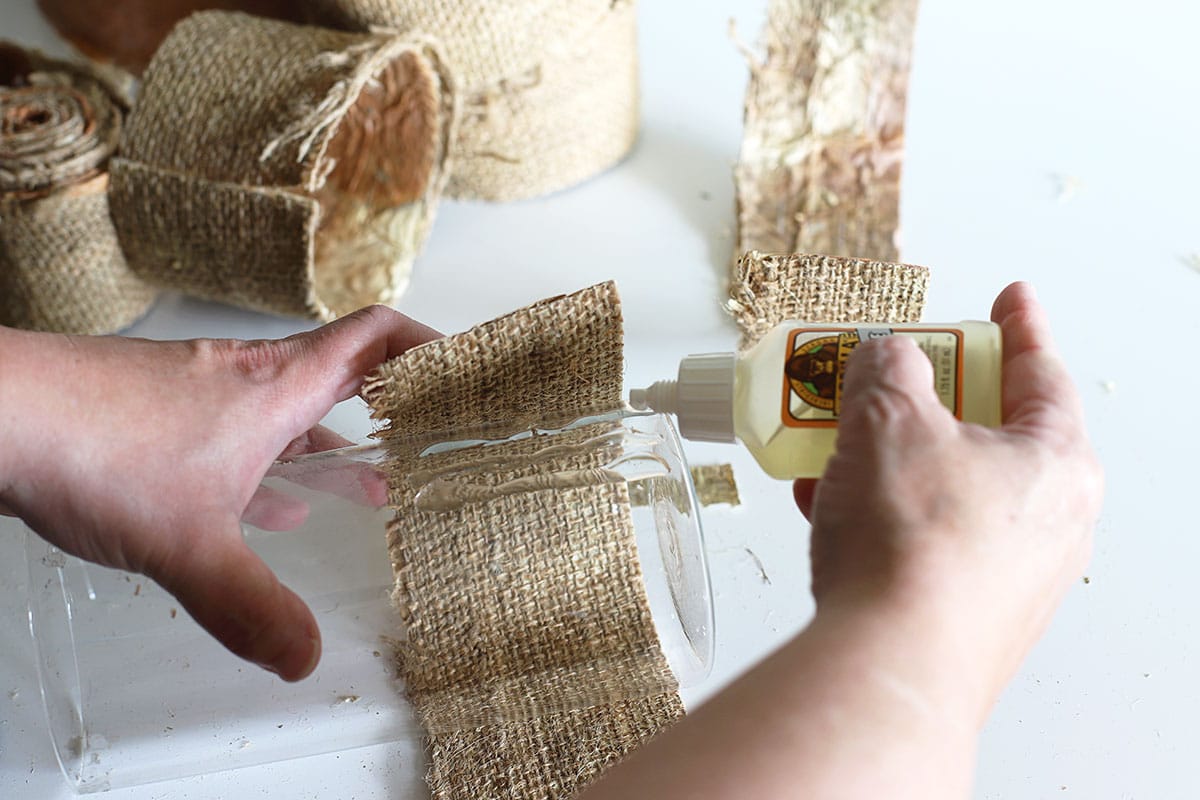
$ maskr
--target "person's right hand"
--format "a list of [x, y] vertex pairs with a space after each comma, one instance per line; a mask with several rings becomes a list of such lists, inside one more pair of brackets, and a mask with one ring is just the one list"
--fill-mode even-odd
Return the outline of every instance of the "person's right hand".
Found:
[[982, 717], [1047, 624], [1067, 588], [1082, 575], [1102, 497], [1102, 471], [1086, 437], [1080, 399], [1053, 346], [1046, 318], [1028, 284], [1015, 283], [998, 296], [991, 315], [1003, 332], [1003, 427], [994, 430], [956, 421], [934, 394], [930, 363], [910, 340], [897, 336], [862, 345], [849, 360], [836, 452], [821, 480], [795, 483], [796, 502], [812, 523], [812, 586], [818, 614], [866, 608], [904, 615], [957, 659]]

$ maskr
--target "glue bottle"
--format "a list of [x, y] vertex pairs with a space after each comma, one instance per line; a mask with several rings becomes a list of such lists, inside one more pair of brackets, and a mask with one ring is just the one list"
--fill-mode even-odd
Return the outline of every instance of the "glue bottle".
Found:
[[846, 360], [860, 342], [893, 335], [911, 337], [934, 365], [934, 387], [944, 406], [958, 419], [991, 427], [1000, 426], [1001, 337], [999, 327], [992, 322], [966, 321], [955, 324], [880, 325], [876, 324], [819, 324], [791, 321], [780, 323], [746, 352], [691, 355], [680, 361], [677, 380], [662, 381], [630, 392], [630, 405], [636, 409], [675, 413], [682, 437], [698, 441], [732, 442], [739, 439], [769, 475], [781, 479], [820, 476], [834, 450]]

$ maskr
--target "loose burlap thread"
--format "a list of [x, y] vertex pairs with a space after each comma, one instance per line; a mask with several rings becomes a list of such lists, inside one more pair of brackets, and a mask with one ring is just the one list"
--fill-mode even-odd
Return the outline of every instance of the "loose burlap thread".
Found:
[[116, 147], [129, 99], [108, 73], [100, 73], [82, 65], [59, 61], [0, 42], [0, 324], [36, 330], [78, 334], [107, 334], [128, 327], [149, 309], [158, 294], [131, 273], [122, 254], [109, 215], [107, 196], [109, 159]]
[[906, 95], [917, 0], [771, 0], [765, 32], [766, 54], [762, 61], [751, 56], [751, 78], [745, 101], [743, 143], [735, 174], [738, 222], [738, 251], [801, 252], [897, 261], [900, 187]]
[[[486, 427], [495, 433], [608, 412], [620, 406], [622, 352], [619, 302], [613, 284], [603, 284], [572, 295], [542, 302], [466, 332], [418, 347], [382, 366], [363, 389], [375, 417], [388, 421], [379, 434], [392, 456], [386, 468], [395, 515], [387, 535], [396, 578], [394, 601], [406, 628], [397, 658], [406, 690], [427, 729], [431, 762], [428, 778], [434, 799], [567, 798], [684, 712], [654, 630], [633, 537], [626, 484], [604, 482], [504, 496], [436, 514], [417, 508], [416, 464], [443, 472], [472, 456], [459, 450], [417, 459], [424, 443], [447, 432]], [[533, 467], [523, 457], [541, 446], [537, 436], [488, 447], [489, 459], [499, 454], [507, 466], [489, 472], [484, 480], [494, 485], [523, 475], [597, 467], [613, 456], [613, 445], [597, 434], [613, 423], [598, 422], [555, 436], [555, 444], [582, 444]]]
[[426, 31], [437, 36], [463, 95], [463, 119], [451, 153], [452, 169], [446, 193], [455, 198], [500, 201], [532, 197], [562, 189], [595, 175], [620, 160], [634, 144], [639, 119], [636, 38], [636, 7], [633, 0], [512, 0], [483, 4], [467, 0], [309, 0], [312, 20], [344, 29], [363, 31], [378, 25], [396, 30]]
[[455, 95], [439, 56], [428, 42], [417, 36], [347, 33], [224, 12], [204, 12], [183, 20], [162, 44], [146, 72], [142, 93], [128, 123], [112, 172], [112, 216], [129, 264], [144, 279], [201, 297], [278, 314], [329, 319], [373, 302], [390, 302], [406, 285], [414, 258], [424, 243], [445, 178], [444, 167], [453, 133]]

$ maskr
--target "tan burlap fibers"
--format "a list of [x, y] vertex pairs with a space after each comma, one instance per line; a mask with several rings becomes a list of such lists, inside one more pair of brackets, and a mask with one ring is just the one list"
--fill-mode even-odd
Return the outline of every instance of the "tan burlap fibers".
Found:
[[738, 259], [727, 305], [742, 331], [742, 349], [750, 346], [779, 323], [786, 320], [817, 322], [918, 322], [923, 311], [929, 280], [929, 268], [915, 265], [887, 263], [872, 260], [803, 254], [779, 255], [751, 251]]
[[636, 136], [639, 112], [636, 43], [636, 10], [634, 0], [505, 0], [480, 4], [471, 0], [307, 0], [313, 21], [351, 30], [367, 30], [372, 26], [427, 33], [439, 40], [463, 96], [463, 119], [452, 149], [452, 172], [446, 192], [456, 198], [502, 201], [540, 195], [573, 185], [611, 166], [628, 152]]
[[202, 297], [269, 312], [329, 319], [373, 302], [389, 302], [406, 286], [414, 257], [424, 242], [445, 177], [443, 167], [453, 133], [453, 94], [437, 53], [423, 40], [392, 35], [352, 34], [223, 12], [204, 12], [180, 22], [156, 53], [112, 168], [111, 212], [132, 269], [148, 280]]
[[[611, 411], [621, 406], [622, 334], [615, 286], [606, 284], [534, 305], [461, 334], [423, 345], [382, 366], [363, 389], [392, 457], [386, 467], [395, 515], [387, 535], [396, 578], [394, 601], [406, 628], [398, 655], [407, 692], [428, 730], [431, 763], [428, 779], [436, 799], [505, 800], [567, 798], [684, 712], [654, 630], [637, 556], [626, 483], [604, 479], [605, 466], [618, 450], [612, 422], [599, 421], [548, 437], [533, 435], [487, 446], [421, 454], [429, 441], [474, 437], [481, 426], [495, 436]], [[435, 477], [498, 490], [530, 477], [541, 486], [514, 494], [498, 493], [430, 511], [422, 501]]]
[[116, 147], [128, 101], [121, 86], [85, 66], [54, 60], [7, 43], [0, 43], [0, 324], [38, 330], [82, 334], [111, 333], [126, 327], [148, 311], [157, 293], [132, 274], [121, 253], [109, 215], [107, 197], [109, 159]]
[[765, 36], [765, 59], [751, 58], [751, 81], [746, 95], [743, 144], [735, 173], [738, 211], [738, 253], [748, 251], [821, 253], [896, 262], [905, 105], [917, 0], [770, 0]]

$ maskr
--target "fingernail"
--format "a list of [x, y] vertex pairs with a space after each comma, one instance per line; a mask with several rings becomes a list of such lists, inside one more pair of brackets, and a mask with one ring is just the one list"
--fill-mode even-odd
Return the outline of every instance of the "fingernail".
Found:
[[282, 677], [291, 682], [302, 680], [307, 677], [315, 670], [321, 655], [320, 639], [315, 637], [308, 637], [305, 645], [295, 648], [289, 655], [289, 663], [300, 665], [298, 669], [284, 671]]
[[310, 654], [309, 659], [300, 675], [301, 678], [306, 677], [314, 671], [319, 662], [321, 654], [321, 643], [319, 638], [309, 638]]
[[299, 681], [311, 674], [318, 664], [321, 653], [320, 641], [319, 637], [307, 637], [302, 644], [293, 645], [277, 663], [256, 662], [259, 667], [289, 682]]

